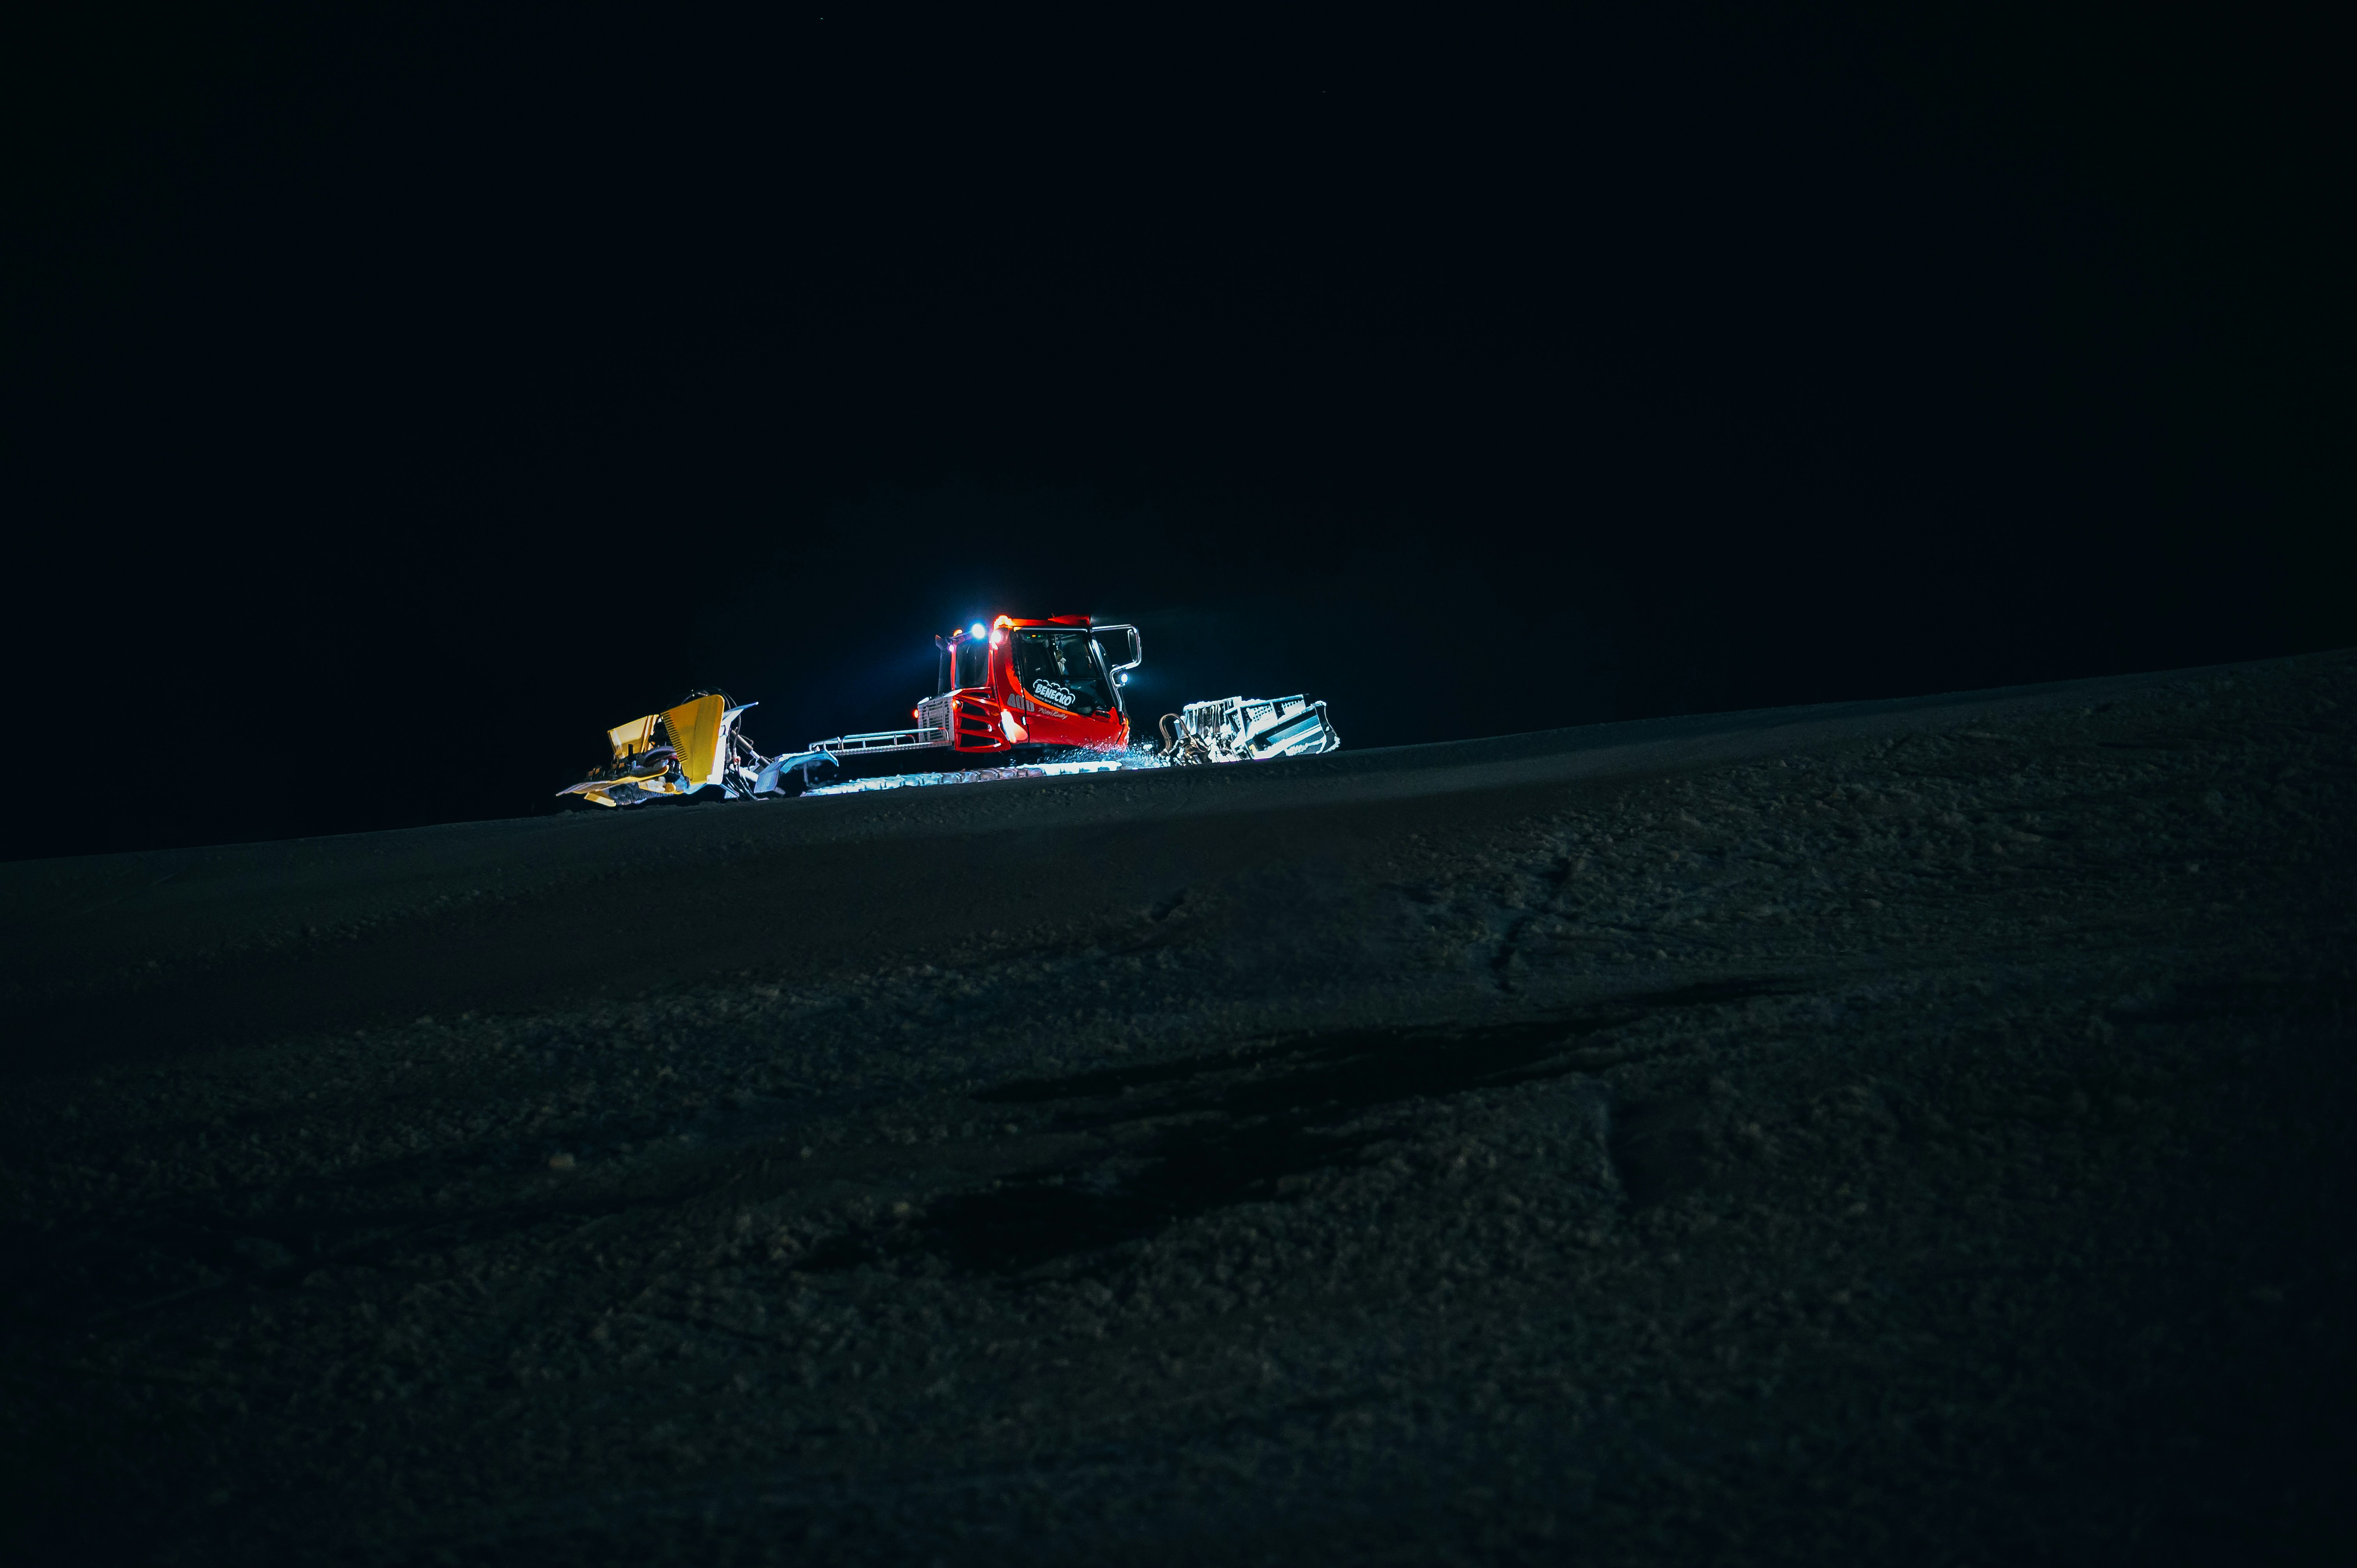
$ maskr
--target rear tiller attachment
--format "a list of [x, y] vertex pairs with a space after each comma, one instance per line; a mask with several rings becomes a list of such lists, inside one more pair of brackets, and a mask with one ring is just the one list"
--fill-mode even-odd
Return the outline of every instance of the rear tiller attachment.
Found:
[[1162, 755], [1178, 765], [1222, 763], [1318, 754], [1340, 749], [1340, 737], [1327, 714], [1327, 703], [1297, 695], [1272, 700], [1230, 697], [1190, 703], [1161, 719]]

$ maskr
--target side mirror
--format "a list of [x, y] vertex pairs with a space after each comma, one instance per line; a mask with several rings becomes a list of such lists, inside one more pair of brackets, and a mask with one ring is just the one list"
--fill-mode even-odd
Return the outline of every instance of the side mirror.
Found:
[[1092, 628], [1092, 636], [1102, 639], [1117, 631], [1125, 635], [1125, 658], [1115, 658], [1113, 650], [1100, 642], [1101, 650], [1105, 654], [1109, 672], [1117, 685], [1124, 672], [1136, 668], [1143, 663], [1142, 636], [1134, 625], [1114, 625]]

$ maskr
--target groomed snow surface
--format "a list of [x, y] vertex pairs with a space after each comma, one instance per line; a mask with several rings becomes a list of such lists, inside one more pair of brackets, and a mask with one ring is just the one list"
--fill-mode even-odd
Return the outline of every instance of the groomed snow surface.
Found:
[[210, 1563], [2204, 1563], [2349, 1561], [2357, 1282], [2352, 1047], [2357, 660], [2346, 655], [2056, 687], [1629, 725], [1243, 768], [1121, 772], [0, 866], [10, 1084], [0, 1101], [0, 1380], [12, 1561]]
[[803, 791], [805, 797], [835, 796], [954, 783], [982, 783], [1020, 779], [1064, 778], [1133, 770], [1149, 770], [1171, 766], [1162, 758], [1146, 754], [1128, 753], [1117, 756], [995, 768], [894, 774], [814, 786]]

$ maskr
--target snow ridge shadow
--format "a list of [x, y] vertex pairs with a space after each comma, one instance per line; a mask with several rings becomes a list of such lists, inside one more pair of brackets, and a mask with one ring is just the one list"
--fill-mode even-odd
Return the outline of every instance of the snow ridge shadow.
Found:
[[1018, 1173], [983, 1189], [937, 1199], [913, 1226], [835, 1235], [813, 1249], [802, 1268], [823, 1273], [877, 1263], [945, 1265], [957, 1273], [1015, 1275], [1060, 1261], [1138, 1241], [1201, 1214], [1245, 1202], [1287, 1200], [1316, 1173], [1365, 1158], [1372, 1147], [1403, 1136], [1405, 1125], [1369, 1119], [1388, 1109], [1596, 1070], [1630, 1057], [1599, 1037], [1664, 1011], [1721, 1005], [1791, 990], [1785, 977], [1745, 977], [1617, 998], [1594, 1010], [1480, 1026], [1380, 1026], [1306, 1035], [1147, 1065], [1010, 1083], [974, 1097], [984, 1102], [1058, 1106], [1057, 1129], [1093, 1135], [1105, 1150], [1092, 1157]]

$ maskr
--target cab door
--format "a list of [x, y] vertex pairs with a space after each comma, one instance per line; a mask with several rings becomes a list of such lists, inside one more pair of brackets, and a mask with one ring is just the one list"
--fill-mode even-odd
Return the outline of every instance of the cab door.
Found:
[[1005, 751], [1011, 748], [1013, 736], [1006, 733], [1005, 711], [998, 693], [1005, 682], [993, 665], [1003, 665], [1003, 655], [997, 655], [989, 639], [957, 632], [945, 643], [942, 678], [948, 684], [952, 746], [960, 751]]

